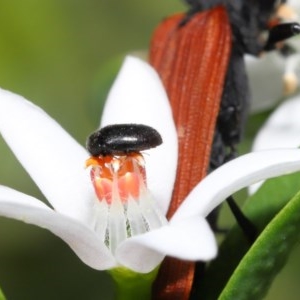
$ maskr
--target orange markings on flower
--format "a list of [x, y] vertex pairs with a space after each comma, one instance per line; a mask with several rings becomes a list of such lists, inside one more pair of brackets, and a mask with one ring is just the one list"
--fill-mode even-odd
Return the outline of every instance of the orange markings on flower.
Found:
[[144, 166], [144, 160], [142, 155], [138, 153], [121, 156], [108, 156], [90, 157], [86, 162], [86, 167], [91, 167], [90, 176], [97, 196], [100, 202], [104, 200], [110, 205], [117, 196], [125, 204], [130, 197], [135, 199], [139, 198], [141, 190], [146, 186], [146, 174]]

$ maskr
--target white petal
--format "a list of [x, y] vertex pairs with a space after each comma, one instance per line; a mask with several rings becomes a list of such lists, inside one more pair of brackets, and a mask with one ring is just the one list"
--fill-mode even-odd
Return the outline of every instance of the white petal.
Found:
[[149, 125], [154, 128], [162, 135], [163, 141], [163, 145], [145, 152], [148, 186], [152, 193], [155, 199], [159, 199], [159, 204], [165, 214], [167, 210], [174, 185], [177, 163], [177, 136], [171, 110], [166, 93], [160, 80], [155, 70], [148, 64], [137, 58], [131, 57], [127, 57], [117, 78], [110, 92], [105, 106], [101, 124], [102, 127], [110, 124], [125, 123], [133, 123]]
[[276, 109], [274, 113], [270, 117], [260, 130], [254, 141], [253, 148], [254, 151], [265, 149], [283, 148], [300, 147], [300, 119], [299, 115], [300, 109], [300, 96], [297, 96], [286, 101]]
[[296, 149], [287, 149], [285, 150], [273, 150], [249, 153], [233, 160], [220, 167], [203, 179], [191, 192], [183, 203], [176, 212], [171, 221], [176, 222], [188, 217], [199, 214], [199, 215], [206, 216], [217, 206], [224, 200], [235, 192], [258, 181], [294, 172], [300, 170], [300, 150]]
[[285, 63], [284, 58], [280, 56], [277, 52], [268, 53], [260, 58], [255, 58], [251, 56], [246, 56], [245, 59], [247, 72], [249, 79], [251, 94], [251, 111], [258, 111], [266, 109], [274, 106], [283, 96], [283, 86], [282, 77], [284, 73]]
[[65, 241], [84, 263], [95, 269], [102, 270], [108, 269], [116, 266], [115, 260], [107, 248], [94, 232], [84, 225], [72, 218], [57, 213], [40, 201], [34, 198], [6, 187], [0, 185], [0, 215], [7, 217], [12, 218], [47, 229]]
[[46, 197], [56, 210], [68, 215], [78, 218], [82, 220], [87, 219], [89, 215], [87, 202], [92, 189], [89, 179], [84, 168], [85, 161], [88, 156], [87, 152], [57, 123], [38, 107], [29, 102], [20, 96], [4, 90], [0, 89], [0, 131], [3, 137], [20, 162], [36, 183]]
[[117, 260], [119, 264], [127, 268], [139, 273], [148, 273], [155, 269], [162, 261], [164, 259], [165, 255], [154, 250], [148, 247], [141, 245], [134, 241], [138, 236], [134, 237], [132, 242], [128, 240], [119, 246], [115, 255]]
[[300, 14], [300, 2], [297, 0], [288, 0], [287, 3], [288, 5], [292, 7], [292, 8], [296, 10], [297, 15], [298, 13], [298, 18]]
[[216, 256], [217, 250], [217, 246], [214, 235], [207, 222], [202, 216], [195, 216], [194, 217], [170, 224], [142, 235], [131, 238], [122, 243], [118, 249], [116, 256], [119, 263], [138, 272], [147, 273], [156, 267], [160, 262], [163, 256], [167, 255], [181, 259], [194, 261], [199, 260], [205, 261], [210, 260]]
[[[300, 106], [300, 97], [298, 96], [285, 101], [285, 102], [277, 108], [274, 113], [272, 113], [255, 138], [253, 145], [253, 151], [269, 149], [300, 147], [300, 120], [299, 116]], [[260, 187], [263, 182], [260, 182], [249, 187], [250, 194], [252, 194]]]

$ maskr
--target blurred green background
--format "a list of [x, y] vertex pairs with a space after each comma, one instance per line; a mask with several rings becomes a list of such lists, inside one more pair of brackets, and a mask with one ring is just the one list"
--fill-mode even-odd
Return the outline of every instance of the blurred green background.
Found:
[[[80, 142], [84, 144], [87, 135], [98, 126], [102, 103], [105, 99], [106, 83], [110, 81], [121, 58], [128, 52], [147, 49], [152, 31], [162, 18], [184, 8], [180, 0], [154, 0], [150, 1], [130, 0], [42, 0], [5, 0], [0, 2], [0, 86], [21, 94], [43, 108]], [[1, 217], [0, 222], [0, 284], [8, 298], [13, 300], [56, 299], [113, 299], [113, 285], [109, 277], [104, 273], [93, 270], [83, 264], [63, 242], [45, 230]], [[0, 138], [0, 182], [29, 194], [45, 199]], [[286, 269], [273, 286], [268, 299], [298, 299], [297, 290], [300, 263], [299, 254], [295, 251]], [[225, 208], [222, 221], [225, 225], [229, 222]], [[108, 67], [111, 61], [115, 62], [112, 69]]]

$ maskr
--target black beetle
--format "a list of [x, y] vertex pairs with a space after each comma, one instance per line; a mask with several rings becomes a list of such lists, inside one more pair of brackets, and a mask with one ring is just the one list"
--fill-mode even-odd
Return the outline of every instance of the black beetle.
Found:
[[121, 155], [126, 155], [126, 154], [139, 152], [151, 148], [153, 148], [161, 144], [162, 144], [162, 139], [159, 133], [152, 127], [141, 124], [116, 124], [114, 125], [109, 125], [91, 134], [88, 138], [86, 145], [87, 149], [92, 156]]

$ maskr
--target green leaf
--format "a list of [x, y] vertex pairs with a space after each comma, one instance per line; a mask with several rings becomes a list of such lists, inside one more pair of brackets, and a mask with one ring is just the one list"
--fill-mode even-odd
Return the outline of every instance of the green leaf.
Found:
[[300, 226], [300, 191], [280, 212], [268, 225], [258, 238], [242, 260], [233, 274], [219, 298], [219, 300], [236, 299], [243, 300], [262, 299], [266, 294], [274, 278], [284, 265], [292, 249], [296, 243], [300, 241], [300, 236], [299, 232]]
[[[227, 283], [230, 277], [247, 251], [251, 247], [243, 233], [238, 226], [234, 226], [226, 236], [226, 237], [220, 246], [218, 256], [209, 266], [205, 273], [204, 279], [201, 283], [201, 287], [197, 292], [197, 296], [207, 300], [213, 300], [217, 299]], [[260, 233], [273, 218], [300, 189], [300, 173], [296, 173], [290, 175], [278, 177], [267, 181], [263, 185], [254, 195], [248, 198], [243, 210], [245, 214], [256, 226]]]
[[0, 300], [6, 300], [6, 299], [1, 289], [0, 290]]

